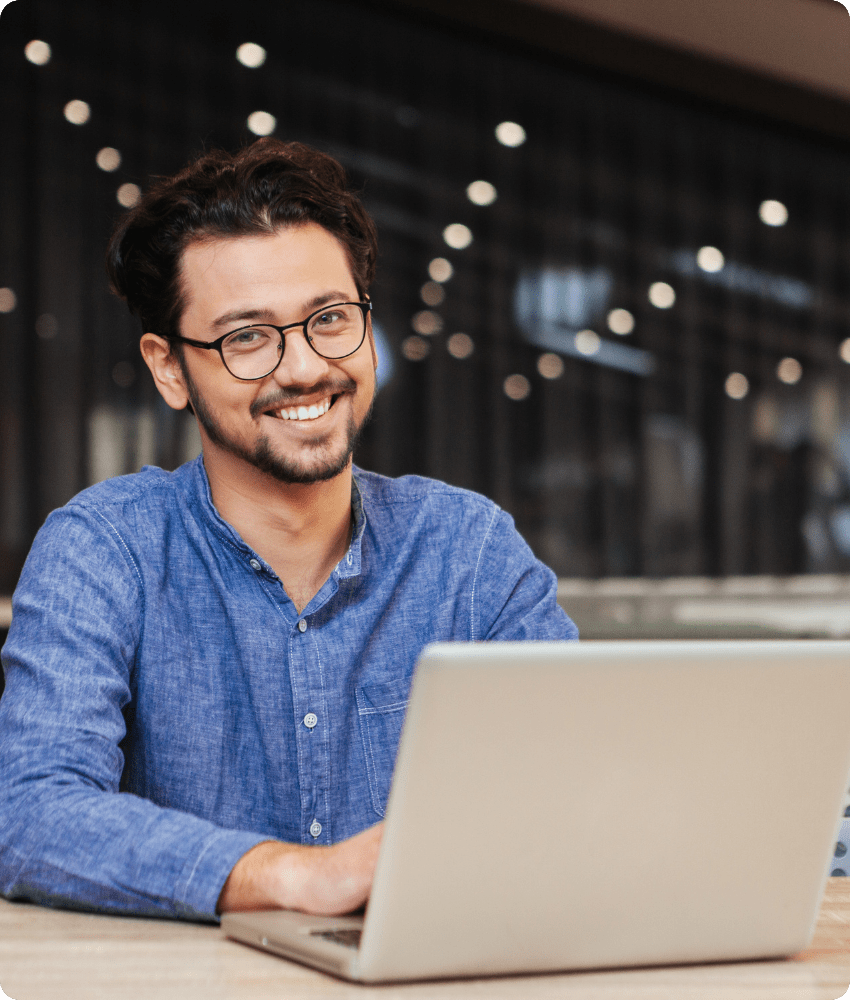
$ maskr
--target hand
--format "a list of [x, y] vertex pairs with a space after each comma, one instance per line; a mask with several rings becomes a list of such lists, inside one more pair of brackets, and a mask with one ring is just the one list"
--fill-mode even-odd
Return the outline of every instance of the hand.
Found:
[[269, 841], [257, 845], [243, 856], [234, 867], [223, 888], [218, 901], [217, 912], [265, 909], [292, 909], [318, 915], [340, 915], [356, 909], [368, 901], [384, 824], [378, 824], [346, 840], [332, 846], [308, 846]]

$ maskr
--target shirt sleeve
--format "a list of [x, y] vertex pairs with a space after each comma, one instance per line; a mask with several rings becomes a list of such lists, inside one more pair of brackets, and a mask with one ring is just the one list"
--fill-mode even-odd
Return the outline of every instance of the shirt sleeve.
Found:
[[108, 519], [72, 505], [51, 515], [33, 545], [13, 600], [13, 620], [2, 656], [7, 684], [0, 703], [0, 891], [6, 898], [101, 912], [214, 920], [217, 900], [228, 874], [242, 854], [269, 837], [253, 833], [223, 829], [199, 817], [157, 805], [119, 789], [124, 763], [121, 742], [126, 733], [125, 712], [131, 702], [132, 673], [144, 606], [142, 579], [130, 552]]
[[472, 633], [474, 639], [513, 641], [549, 641], [578, 639], [578, 629], [557, 603], [557, 579], [554, 573], [538, 559], [516, 529], [511, 515], [496, 507], [479, 553], [473, 590], [472, 615]]

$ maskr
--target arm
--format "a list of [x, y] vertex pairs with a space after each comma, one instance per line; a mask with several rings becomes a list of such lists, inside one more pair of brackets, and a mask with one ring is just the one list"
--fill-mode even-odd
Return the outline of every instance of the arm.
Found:
[[214, 920], [216, 902], [228, 874], [247, 851], [268, 837], [245, 831], [223, 829], [204, 819], [119, 791], [124, 759], [120, 744], [126, 732], [124, 713], [131, 705], [132, 674], [144, 605], [142, 577], [116, 531], [87, 511], [71, 507], [51, 516], [36, 540], [15, 595], [13, 621], [4, 653], [7, 684], [0, 706], [0, 893], [8, 897], [91, 910]]
[[579, 630], [557, 603], [557, 579], [554, 573], [536, 557], [515, 527], [511, 516], [497, 507], [490, 523], [479, 553], [472, 596], [472, 638], [489, 640], [536, 641], [576, 640]]

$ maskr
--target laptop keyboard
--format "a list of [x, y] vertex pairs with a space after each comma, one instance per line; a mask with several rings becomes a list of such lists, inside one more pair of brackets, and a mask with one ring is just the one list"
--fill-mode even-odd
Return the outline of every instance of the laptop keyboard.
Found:
[[355, 949], [359, 947], [362, 932], [360, 928], [352, 928], [348, 929], [343, 929], [322, 931], [316, 930], [311, 931], [311, 936], [319, 937], [347, 947]]

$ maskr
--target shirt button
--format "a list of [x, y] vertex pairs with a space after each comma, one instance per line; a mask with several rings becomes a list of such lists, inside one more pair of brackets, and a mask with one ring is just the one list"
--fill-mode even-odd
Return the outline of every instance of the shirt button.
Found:
[[306, 620], [302, 619], [298, 622], [297, 628], [298, 627], [299, 632], [304, 633], [307, 629], [307, 624]]
[[315, 713], [309, 712], [311, 713], [306, 714], [303, 720], [304, 724], [307, 728], [311, 730], [317, 725], [318, 719]]
[[322, 831], [322, 825], [315, 819], [311, 824], [309, 828], [309, 832], [314, 839], [319, 837]]
[[261, 566], [260, 562], [256, 559], [252, 558], [249, 563], [252, 569], [256, 571], [260, 570]]

